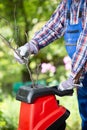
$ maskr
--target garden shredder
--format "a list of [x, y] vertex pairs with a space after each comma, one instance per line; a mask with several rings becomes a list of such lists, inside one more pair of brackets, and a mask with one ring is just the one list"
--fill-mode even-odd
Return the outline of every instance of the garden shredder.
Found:
[[68, 95], [72, 95], [73, 91], [74, 90], [69, 90], [59, 91], [56, 86], [50, 87], [48, 87], [32, 88], [28, 86], [24, 86], [20, 88], [16, 96], [16, 99], [20, 101], [21, 101], [20, 111], [19, 120], [18, 130], [65, 130], [66, 124], [66, 119], [69, 117], [70, 113], [65, 107], [60, 105], [55, 95], [62, 96]]

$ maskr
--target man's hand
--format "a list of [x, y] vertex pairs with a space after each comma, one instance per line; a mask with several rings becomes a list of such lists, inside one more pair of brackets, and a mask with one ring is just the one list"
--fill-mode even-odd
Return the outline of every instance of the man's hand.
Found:
[[63, 91], [66, 90], [73, 89], [74, 87], [74, 82], [72, 77], [70, 76], [67, 80], [59, 84], [58, 89], [59, 90]]
[[[16, 51], [18, 53], [14, 53], [14, 56], [17, 61], [22, 64], [24, 64], [24, 62], [22, 58], [28, 58], [29, 55], [38, 53], [38, 50], [35, 44], [31, 43], [27, 43], [23, 46], [19, 47]], [[18, 54], [19, 54], [19, 55], [18, 56]]]
[[75, 82], [77, 81], [70, 76], [67, 80], [59, 84], [58, 89], [59, 90], [61, 91], [68, 90], [79, 87], [83, 87], [83, 84], [79, 82]]

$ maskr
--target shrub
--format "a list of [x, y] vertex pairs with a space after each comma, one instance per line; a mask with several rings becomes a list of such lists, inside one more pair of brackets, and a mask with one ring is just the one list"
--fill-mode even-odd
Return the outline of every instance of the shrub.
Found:
[[4, 98], [3, 102], [0, 103], [0, 130], [16, 130], [18, 125], [18, 117], [19, 113], [18, 115], [19, 111], [19, 102], [18, 102], [14, 99], [13, 99], [10, 97], [9, 97], [5, 99]]

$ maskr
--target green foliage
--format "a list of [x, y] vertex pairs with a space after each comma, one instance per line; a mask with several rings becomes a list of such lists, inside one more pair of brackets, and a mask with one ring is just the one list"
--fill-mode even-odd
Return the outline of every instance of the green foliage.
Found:
[[1, 0], [0, 3], [0, 10], [2, 15], [0, 16], [1, 18], [1, 23], [4, 23], [1, 25], [4, 25], [9, 24], [13, 31], [13, 36], [15, 40], [16, 44], [20, 45], [25, 43], [26, 41], [27, 43], [27, 37], [26, 39], [25, 33], [28, 34], [31, 29], [32, 31], [32, 27], [37, 23], [43, 20], [43, 21], [48, 19], [51, 15], [55, 9], [58, 2], [55, 0], [56, 1], [50, 0], [51, 1], [46, 0], [42, 1], [44, 0], [37, 0], [39, 1], [35, 0], [14, 0], [8, 1], [10, 0], [4, 1]]
[[16, 101], [10, 97], [7, 97], [7, 98], [2, 101], [4, 102], [0, 102], [0, 130], [16, 130], [18, 125], [18, 121], [19, 111], [19, 102]]

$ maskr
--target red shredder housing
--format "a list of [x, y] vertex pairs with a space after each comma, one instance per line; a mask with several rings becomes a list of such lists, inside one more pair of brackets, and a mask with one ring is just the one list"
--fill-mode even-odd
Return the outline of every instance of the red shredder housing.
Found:
[[[50, 94], [50, 88], [48, 92], [47, 91], [44, 87], [42, 92], [42, 87], [40, 91], [40, 89], [31, 89], [27, 87], [22, 87], [17, 96], [17, 99], [21, 101], [20, 113], [19, 118], [19, 123], [18, 130], [56, 130], [56, 124], [58, 128], [64, 121], [65, 123], [65, 121], [69, 115], [70, 114], [68, 110], [62, 106], [60, 105], [59, 104], [56, 99], [53, 93], [51, 92]], [[43, 91], [46, 90], [45, 92]]]

